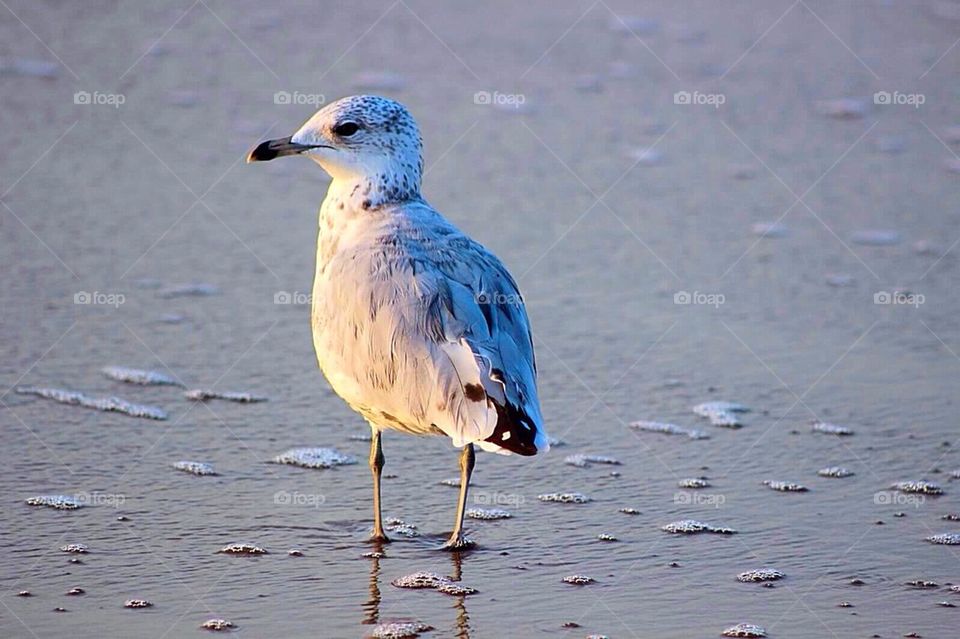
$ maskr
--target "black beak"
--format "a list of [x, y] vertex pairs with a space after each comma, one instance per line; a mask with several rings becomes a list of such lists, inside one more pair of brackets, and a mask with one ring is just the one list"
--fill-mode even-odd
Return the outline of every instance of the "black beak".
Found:
[[264, 142], [255, 147], [247, 156], [247, 163], [262, 161], [267, 161], [284, 156], [295, 155], [307, 150], [320, 147], [324, 145], [308, 145], [293, 143], [290, 137], [270, 140]]

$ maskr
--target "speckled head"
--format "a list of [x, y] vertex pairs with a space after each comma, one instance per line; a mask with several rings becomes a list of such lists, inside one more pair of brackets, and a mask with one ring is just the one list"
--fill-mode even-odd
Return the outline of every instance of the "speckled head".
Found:
[[291, 137], [262, 143], [249, 154], [248, 161], [264, 161], [287, 155], [305, 155], [317, 162], [336, 181], [371, 184], [379, 201], [410, 199], [419, 195], [422, 172], [422, 141], [416, 122], [406, 108], [398, 102], [380, 96], [362, 95], [346, 97], [329, 104], [317, 112]]

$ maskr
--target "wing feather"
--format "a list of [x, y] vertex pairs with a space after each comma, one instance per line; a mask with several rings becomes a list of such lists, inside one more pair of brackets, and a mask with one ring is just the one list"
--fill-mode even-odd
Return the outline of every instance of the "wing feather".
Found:
[[[450, 291], [449, 307], [456, 322], [451, 322], [445, 337], [467, 347], [474, 361], [469, 380], [479, 379], [483, 394], [463, 384], [468, 403], [485, 404], [485, 420], [473, 417], [466, 425], [473, 435], [470, 439], [489, 449], [506, 451], [529, 455], [548, 447], [537, 395], [536, 368], [530, 327], [523, 300], [516, 283], [499, 260], [479, 244], [462, 235], [452, 239], [435, 263], [447, 284], [441, 291]], [[469, 396], [476, 398], [476, 402], [470, 402]]]

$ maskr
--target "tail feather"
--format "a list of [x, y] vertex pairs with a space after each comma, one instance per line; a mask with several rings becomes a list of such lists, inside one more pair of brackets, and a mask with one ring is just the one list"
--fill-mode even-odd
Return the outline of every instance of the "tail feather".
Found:
[[530, 456], [535, 455], [539, 452], [549, 449], [549, 444], [538, 423], [521, 407], [516, 406], [507, 401], [502, 404], [489, 400], [497, 413], [497, 422], [492, 435], [488, 437], [485, 441], [511, 452], [524, 456]]

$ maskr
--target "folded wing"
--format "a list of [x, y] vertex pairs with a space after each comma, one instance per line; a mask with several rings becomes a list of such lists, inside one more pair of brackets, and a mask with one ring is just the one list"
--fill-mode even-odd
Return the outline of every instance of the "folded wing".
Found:
[[548, 448], [537, 392], [535, 359], [529, 322], [524, 304], [516, 283], [499, 260], [479, 244], [461, 235], [449, 239], [432, 260], [440, 277], [437, 285], [435, 302], [428, 308], [437, 327], [435, 349], [441, 355], [437, 381], [447, 403], [446, 419], [436, 422], [459, 446], [473, 441], [486, 450], [531, 455]]

